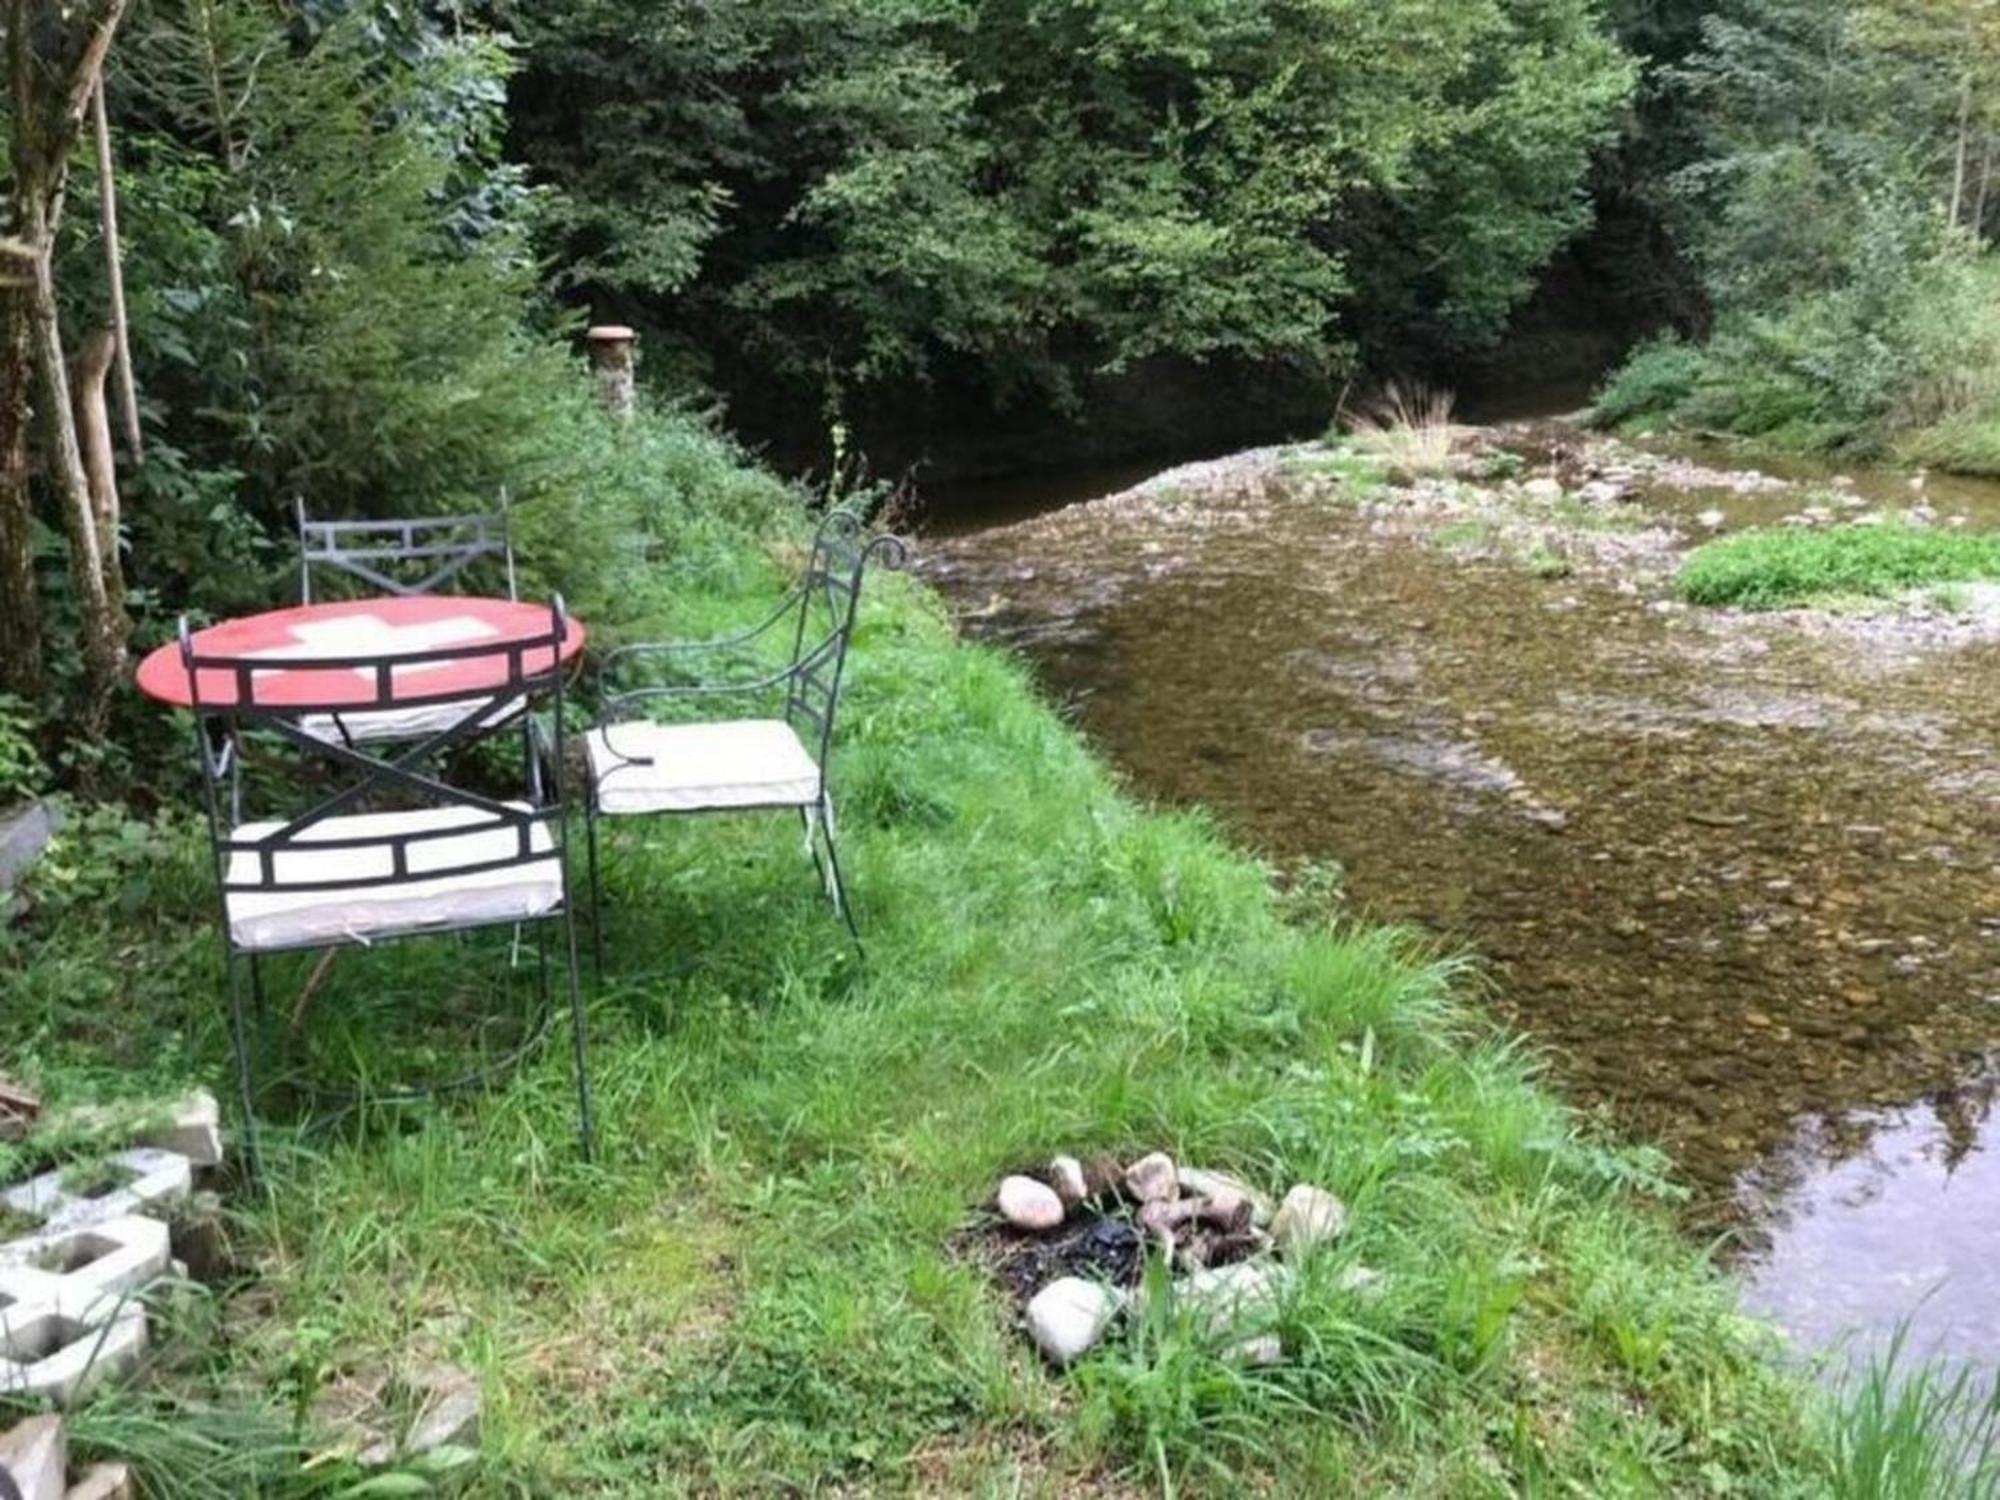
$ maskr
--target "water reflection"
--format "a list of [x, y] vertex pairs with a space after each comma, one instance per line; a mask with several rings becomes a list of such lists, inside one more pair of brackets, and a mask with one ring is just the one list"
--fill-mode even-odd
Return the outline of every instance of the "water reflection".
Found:
[[1763, 1211], [1753, 1251], [1742, 1266], [1745, 1306], [1776, 1319], [1805, 1350], [1838, 1346], [1854, 1363], [1885, 1350], [1905, 1321], [1911, 1356], [1990, 1363], [2000, 1351], [2000, 1161], [1992, 1116], [1993, 1089], [1989, 1082], [1905, 1109], [1810, 1125], [1790, 1148], [1745, 1183], [1750, 1202]]

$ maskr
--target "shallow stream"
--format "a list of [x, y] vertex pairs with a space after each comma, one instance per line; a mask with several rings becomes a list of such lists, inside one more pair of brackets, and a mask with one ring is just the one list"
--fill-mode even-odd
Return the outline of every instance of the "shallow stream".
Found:
[[[1311, 453], [1263, 451], [1022, 522], [1016, 494], [1001, 525], [936, 538], [927, 565], [973, 633], [1016, 645], [1143, 794], [1211, 806], [1239, 837], [1277, 861], [1337, 860], [1356, 911], [1435, 932], [1489, 961], [1495, 1007], [1546, 1051], [1566, 1092], [1631, 1137], [1660, 1141], [1699, 1190], [1692, 1227], [1738, 1233], [1747, 1299], [1817, 1348], [1850, 1328], [1873, 1340], [1910, 1316], [1918, 1345], [2000, 1359], [2000, 1166], [1985, 1065], [2000, 1038], [2000, 632], [1951, 622], [1691, 611], [1669, 597], [1677, 557], [1711, 532], [1881, 502], [1932, 504], [1941, 523], [2000, 529], [2000, 488], [1858, 473], [1829, 499], [1812, 470], [1765, 485], [1710, 465], [1650, 468], [1618, 503], [1565, 513], [1577, 527], [1529, 559], [1492, 517], [1412, 504], [1395, 489], [1366, 505], [1315, 479]], [[1583, 440], [1527, 428], [1502, 437], [1529, 465], [1575, 486]]]

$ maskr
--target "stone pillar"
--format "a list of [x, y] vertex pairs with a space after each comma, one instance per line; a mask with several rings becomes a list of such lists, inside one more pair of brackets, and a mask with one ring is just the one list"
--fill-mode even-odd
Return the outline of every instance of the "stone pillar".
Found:
[[636, 400], [635, 366], [636, 360], [636, 334], [632, 328], [620, 325], [596, 325], [588, 329], [586, 334], [591, 360], [597, 375], [601, 399], [608, 411], [621, 418], [631, 416]]

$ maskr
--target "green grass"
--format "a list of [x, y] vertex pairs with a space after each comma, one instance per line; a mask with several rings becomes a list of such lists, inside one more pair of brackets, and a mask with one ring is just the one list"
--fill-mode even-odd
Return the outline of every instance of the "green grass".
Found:
[[1829, 1430], [1835, 1459], [1829, 1493], [1833, 1500], [1923, 1500], [1944, 1496], [1988, 1497], [2000, 1492], [2000, 1380], [1965, 1367], [1914, 1363], [1908, 1358], [1907, 1327], [1898, 1330], [1887, 1348], [1842, 1381], [1840, 1402]]
[[1849, 526], [1826, 530], [1751, 530], [1718, 539], [1694, 549], [1684, 561], [1677, 581], [1681, 595], [1692, 603], [1770, 608], [1842, 598], [1881, 598], [1929, 587], [2000, 579], [2000, 535], [1930, 529], [1893, 521], [1876, 526]]
[[[1389, 932], [1332, 925], [1194, 815], [1138, 806], [1004, 656], [957, 643], [937, 603], [909, 580], [885, 577], [867, 605], [834, 782], [869, 960], [858, 964], [804, 863], [794, 823], [770, 817], [626, 825], [610, 842], [607, 975], [590, 995], [601, 1156], [576, 1153], [565, 1047], [551, 1047], [501, 1088], [452, 1103], [369, 1113], [310, 1134], [268, 1125], [272, 1197], [237, 1199], [244, 1284], [187, 1298], [145, 1387], [96, 1402], [77, 1419], [84, 1452], [140, 1452], [148, 1496], [407, 1493], [363, 1489], [300, 1417], [328, 1395], [385, 1383], [411, 1361], [450, 1360], [479, 1372], [488, 1402], [477, 1474], [454, 1481], [481, 1495], [744, 1493], [1825, 1496], [1837, 1467], [1819, 1409], [1714, 1271], [1673, 1233], [1656, 1159], [1582, 1133], [1523, 1052], [1466, 1009], [1467, 972]], [[1067, 1378], [1049, 1373], [1023, 1344], [1001, 1294], [954, 1247], [1002, 1172], [1069, 1150], [1161, 1148], [1277, 1187], [1314, 1180], [1343, 1195], [1352, 1224], [1277, 1313], [1291, 1358], [1273, 1370], [1239, 1370], [1199, 1328], [1162, 1313], [1137, 1318]], [[222, 1083], [227, 1069], [206, 872], [185, 816], [144, 824], [110, 811], [77, 821], [36, 883], [37, 911], [0, 935], [0, 1058], [55, 1103]], [[519, 1006], [526, 987], [502, 933], [345, 953], [314, 997], [308, 1027], [322, 1070], [394, 1078], [455, 1038], [436, 1005]], [[676, 557], [604, 632], [713, 629], [752, 616], [783, 578], [793, 551], [720, 528]], [[280, 1025], [308, 961], [271, 966]], [[1358, 1295], [1341, 1277], [1357, 1265], [1383, 1272], [1377, 1293]]]

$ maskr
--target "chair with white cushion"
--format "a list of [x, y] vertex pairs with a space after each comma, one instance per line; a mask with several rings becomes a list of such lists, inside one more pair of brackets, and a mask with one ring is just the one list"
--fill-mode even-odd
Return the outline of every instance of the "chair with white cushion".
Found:
[[[833, 509], [819, 526], [801, 580], [760, 624], [719, 639], [626, 645], [608, 654], [602, 665], [603, 721], [584, 736], [590, 784], [586, 801], [594, 952], [601, 967], [601, 887], [597, 823], [600, 818], [770, 810], [796, 810], [804, 824], [807, 848], [829, 897], [859, 945], [859, 931], [844, 885], [836, 849], [834, 807], [825, 772], [865, 568], [873, 558], [901, 561], [905, 544], [890, 534], [871, 535], [856, 515]], [[718, 676], [711, 668], [715, 662], [758, 663], [760, 642], [781, 638], [789, 625], [790, 653], [780, 668]], [[761, 716], [713, 717], [711, 705], [732, 700], [763, 709]]]
[[[316, 577], [323, 595], [329, 583], [344, 590], [403, 597], [461, 591], [467, 581], [504, 586], [507, 599], [518, 599], [507, 499], [503, 492], [497, 512], [382, 519], [327, 519], [310, 516], [303, 498], [296, 500], [301, 604], [314, 604]], [[449, 700], [429, 705], [315, 715], [301, 720], [301, 727], [314, 738], [349, 744], [415, 740], [453, 726], [471, 711], [469, 704]], [[494, 729], [516, 717], [526, 705], [517, 700], [494, 706], [479, 727]]]
[[[263, 960], [270, 955], [504, 926], [535, 929], [539, 995], [521, 1042], [491, 1066], [450, 1083], [368, 1096], [376, 1102], [472, 1085], [522, 1057], [546, 1035], [553, 1017], [548, 941], [552, 928], [566, 958], [579, 1122], [587, 1154], [592, 1132], [576, 942], [565, 854], [561, 649], [571, 629], [559, 600], [550, 605], [547, 633], [377, 655], [221, 655], [200, 649], [183, 619], [179, 647], [191, 694], [218, 887], [232, 1041], [253, 1171], [256, 1102], [243, 1001], [243, 970], [260, 1019], [264, 1011]], [[437, 768], [452, 749], [482, 735], [493, 715], [511, 704], [549, 708], [552, 740], [531, 713], [520, 712], [522, 785], [519, 795], [491, 794], [446, 782]], [[435, 706], [441, 700], [464, 710], [419, 741], [376, 753], [312, 734], [303, 724], [311, 715]], [[244, 746], [301, 752], [286, 774], [243, 775]], [[448, 667], [454, 686], [429, 698], [409, 692], [412, 675]], [[246, 796], [279, 804], [267, 816], [246, 816]]]

